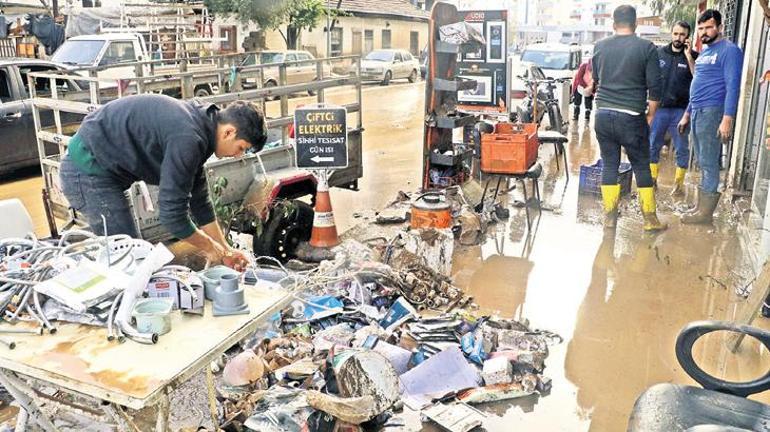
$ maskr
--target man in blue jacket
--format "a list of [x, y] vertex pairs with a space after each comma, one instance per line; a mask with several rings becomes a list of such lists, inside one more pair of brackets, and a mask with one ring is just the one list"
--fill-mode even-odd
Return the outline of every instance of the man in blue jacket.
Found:
[[221, 110], [214, 105], [174, 99], [163, 95], [135, 95], [111, 101], [85, 118], [76, 134], [69, 142], [67, 154], [61, 164], [60, 174], [62, 189], [72, 208], [84, 214], [92, 232], [103, 235], [102, 216], [106, 218], [108, 234], [126, 234], [136, 238], [139, 234], [124, 193], [136, 180], [159, 186], [159, 204], [160, 221], [169, 233], [193, 246], [213, 262], [239, 268], [246, 264], [246, 256], [230, 247], [215, 217], [203, 165], [214, 153], [218, 158], [240, 156], [248, 149], [261, 150], [266, 140], [266, 122], [260, 109], [251, 103], [237, 101]]
[[668, 130], [673, 142], [676, 156], [675, 184], [672, 195], [676, 197], [684, 196], [684, 180], [689, 161], [689, 144], [686, 130], [683, 134], [678, 132], [678, 124], [682, 118], [689, 103], [690, 91], [695, 65], [698, 54], [690, 49], [690, 39], [691, 27], [687, 22], [679, 21], [672, 28], [672, 42], [658, 49], [661, 73], [662, 98], [651, 127], [650, 140], [650, 168], [653, 179], [657, 184], [660, 154], [664, 141], [665, 134]]
[[687, 111], [679, 124], [680, 133], [684, 131], [691, 121], [692, 134], [702, 172], [702, 176], [697, 205], [694, 211], [681, 217], [684, 224], [710, 224], [713, 219], [713, 214], [719, 202], [720, 162], [723, 142], [728, 142], [731, 137], [738, 104], [743, 58], [743, 53], [737, 46], [722, 37], [722, 17], [719, 11], [708, 9], [697, 20], [698, 34], [703, 44], [708, 46], [696, 60], [695, 73], [690, 92], [690, 102]]

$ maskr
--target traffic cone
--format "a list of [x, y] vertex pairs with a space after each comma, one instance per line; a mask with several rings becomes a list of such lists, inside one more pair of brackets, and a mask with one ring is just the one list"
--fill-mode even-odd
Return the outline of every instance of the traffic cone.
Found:
[[328, 186], [324, 181], [319, 182], [316, 198], [315, 212], [311, 237], [310, 242], [310, 246], [321, 248], [330, 248], [336, 246], [340, 243], [334, 219]]

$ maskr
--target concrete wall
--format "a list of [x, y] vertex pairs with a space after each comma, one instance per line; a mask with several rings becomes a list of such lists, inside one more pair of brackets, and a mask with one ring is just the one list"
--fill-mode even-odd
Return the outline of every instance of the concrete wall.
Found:
[[[334, 28], [342, 28], [343, 56], [357, 53], [353, 46], [353, 34], [356, 30], [361, 32], [361, 51], [365, 43], [365, 31], [370, 29], [373, 33], [373, 49], [382, 49], [382, 30], [391, 30], [391, 48], [410, 50], [410, 32], [418, 32], [418, 53], [428, 42], [428, 21], [415, 21], [393, 18], [341, 17]], [[324, 30], [326, 23], [322, 21], [319, 26], [310, 31], [303, 31], [299, 48], [308, 50], [320, 57], [326, 57], [326, 34]], [[257, 30], [256, 25], [243, 26], [233, 19], [221, 20], [215, 27], [215, 34], [218, 34], [218, 27], [232, 25], [236, 25], [238, 50], [243, 52], [243, 43], [249, 33]], [[266, 49], [279, 50], [286, 49], [286, 44], [279, 31], [268, 31], [265, 35], [265, 41]]]

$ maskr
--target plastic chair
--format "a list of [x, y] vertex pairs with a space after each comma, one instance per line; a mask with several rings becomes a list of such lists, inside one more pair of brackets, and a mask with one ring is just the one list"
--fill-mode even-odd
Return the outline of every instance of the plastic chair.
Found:
[[746, 397], [770, 389], [770, 370], [763, 376], [750, 382], [738, 383], [725, 381], [709, 375], [696, 364], [692, 355], [692, 349], [696, 341], [702, 336], [715, 331], [729, 331], [752, 336], [761, 342], [766, 348], [770, 349], [770, 333], [757, 328], [720, 321], [700, 321], [691, 323], [682, 330], [676, 341], [676, 354], [681, 367], [704, 388], [670, 384], [658, 384], [648, 389], [637, 399], [629, 421], [628, 432], [735, 432], [770, 431], [770, 406], [762, 403], [746, 399]]
[[0, 225], [0, 238], [23, 238], [29, 233], [34, 231], [34, 226], [31, 218], [27, 210], [19, 199], [13, 198], [0, 201], [0, 214], [3, 214], [4, 223]]

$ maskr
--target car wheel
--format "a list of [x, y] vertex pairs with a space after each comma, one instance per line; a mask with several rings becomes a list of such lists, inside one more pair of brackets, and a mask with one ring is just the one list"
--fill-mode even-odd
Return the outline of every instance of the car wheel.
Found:
[[195, 89], [194, 93], [194, 97], [199, 98], [206, 97], [211, 95], [211, 93], [208, 88], [202, 87], [200, 87]]
[[[267, 81], [263, 86], [265, 88], [270, 88], [278, 86], [276, 85], [278, 84], [274, 81], [270, 80], [271, 81]], [[272, 96], [265, 98], [268, 100], [277, 100], [281, 98], [278, 96]]]
[[274, 257], [284, 262], [296, 257], [295, 251], [300, 242], [309, 241], [311, 236], [314, 216], [313, 207], [303, 202], [295, 200], [279, 203], [272, 209], [261, 236], [254, 236], [253, 247], [255, 254]]
[[412, 83], [416, 82], [417, 80], [418, 73], [417, 70], [412, 70], [412, 71], [408, 78], [409, 82]]
[[387, 86], [389, 85], [392, 78], [392, 74], [391, 71], [387, 71], [385, 74], [383, 81], [382, 79], [382, 84], [383, 86]]

